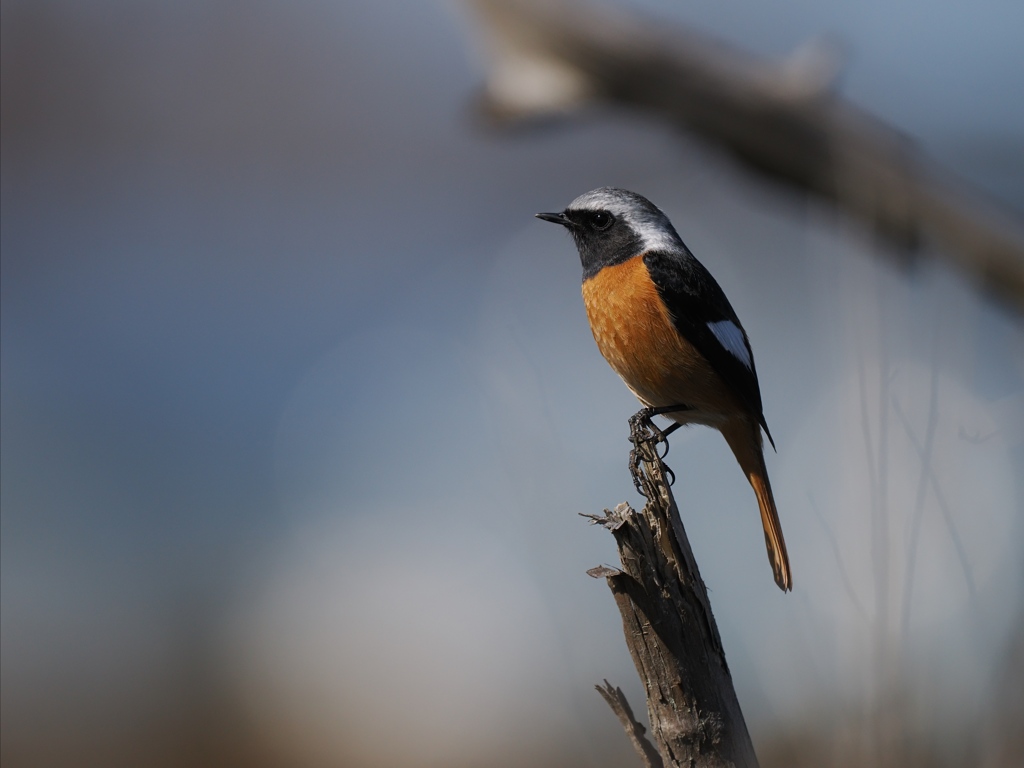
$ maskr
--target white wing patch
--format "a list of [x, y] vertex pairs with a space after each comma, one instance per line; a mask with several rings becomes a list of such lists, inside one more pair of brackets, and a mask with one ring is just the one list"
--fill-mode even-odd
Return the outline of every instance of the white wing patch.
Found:
[[752, 371], [752, 362], [750, 354], [745, 342], [742, 330], [730, 319], [708, 323], [708, 327], [726, 350]]

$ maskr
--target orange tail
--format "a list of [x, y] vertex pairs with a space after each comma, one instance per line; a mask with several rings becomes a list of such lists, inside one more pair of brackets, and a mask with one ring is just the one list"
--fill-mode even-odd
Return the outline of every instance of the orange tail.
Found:
[[721, 430], [755, 493], [759, 506], [769, 560], [772, 566], [775, 582], [784, 591], [792, 590], [792, 579], [787, 551], [763, 456], [761, 435], [758, 425], [745, 420], [736, 420], [729, 423]]

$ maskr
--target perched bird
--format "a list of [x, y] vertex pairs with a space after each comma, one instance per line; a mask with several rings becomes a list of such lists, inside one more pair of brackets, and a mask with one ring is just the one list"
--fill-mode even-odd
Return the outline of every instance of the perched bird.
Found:
[[560, 213], [537, 213], [538, 218], [567, 227], [577, 245], [583, 269], [583, 297], [593, 335], [603, 356], [643, 404], [675, 422], [664, 434], [683, 424], [704, 424], [721, 432], [752, 487], [759, 505], [769, 559], [777, 585], [786, 592], [793, 586], [787, 552], [763, 456], [762, 430], [775, 447], [764, 417], [754, 361], [747, 335], [725, 294], [706, 268], [693, 256], [663, 212], [639, 194], [606, 186], [581, 195]]

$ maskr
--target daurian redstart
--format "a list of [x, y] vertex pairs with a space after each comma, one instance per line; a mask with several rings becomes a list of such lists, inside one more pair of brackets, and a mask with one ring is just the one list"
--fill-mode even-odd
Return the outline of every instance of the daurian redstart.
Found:
[[664, 213], [645, 198], [633, 192], [606, 186], [581, 195], [560, 213], [539, 213], [536, 217], [565, 226], [577, 245], [583, 268], [583, 297], [593, 335], [602, 354], [644, 406], [663, 413], [677, 425], [702, 424], [720, 430], [753, 488], [760, 510], [769, 559], [777, 585], [786, 592], [793, 586], [787, 552], [763, 456], [762, 428], [774, 447], [764, 416], [754, 361], [747, 335], [719, 284], [687, 248]]

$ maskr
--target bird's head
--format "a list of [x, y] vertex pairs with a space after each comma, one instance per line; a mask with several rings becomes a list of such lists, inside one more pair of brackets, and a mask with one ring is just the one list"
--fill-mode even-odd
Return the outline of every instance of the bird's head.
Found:
[[674, 252], [687, 251], [671, 223], [662, 211], [641, 195], [622, 189], [603, 187], [586, 193], [572, 201], [566, 209], [559, 213], [537, 213], [537, 218], [565, 226], [572, 235], [577, 246], [583, 267], [585, 280], [605, 267], [621, 263], [637, 255], [651, 251]]

